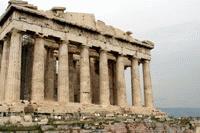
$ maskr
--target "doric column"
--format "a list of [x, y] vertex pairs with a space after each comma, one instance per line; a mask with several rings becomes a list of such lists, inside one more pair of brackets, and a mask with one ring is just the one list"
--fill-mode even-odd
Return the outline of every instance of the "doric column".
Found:
[[123, 62], [124, 57], [120, 55], [119, 55], [117, 59], [116, 66], [116, 79], [117, 95], [117, 105], [122, 106], [126, 106], [127, 104], [126, 91], [125, 82], [124, 67], [124, 60]]
[[63, 42], [65, 43], [61, 43], [59, 47], [59, 55], [58, 59], [59, 57], [58, 73], [58, 101], [62, 103], [68, 103], [69, 101], [69, 71], [68, 54], [68, 42]]
[[153, 101], [152, 86], [151, 80], [150, 69], [150, 61], [146, 60], [144, 60], [143, 63], [143, 72], [144, 88], [144, 95], [145, 107], [153, 107]]
[[109, 82], [108, 66], [108, 63], [107, 52], [103, 50], [101, 50], [100, 53], [99, 68], [100, 78], [100, 82], [99, 80], [100, 84], [99, 83], [100, 87], [100, 104], [103, 105], [110, 105], [110, 97]]
[[5, 98], [6, 102], [16, 102], [20, 100], [20, 91], [21, 73], [21, 58], [22, 48], [22, 44], [21, 39], [22, 41], [22, 35], [17, 30], [13, 30], [11, 34], [10, 44], [9, 57], [8, 66], [6, 82], [5, 91]]
[[80, 103], [90, 104], [91, 102], [91, 91], [90, 76], [90, 72], [89, 57], [89, 48], [86, 46], [81, 46], [80, 61]]
[[[3, 41], [0, 40], [0, 63], [1, 63], [3, 51]], [[0, 71], [1, 69], [1, 64], [0, 66]]]
[[56, 57], [54, 55], [54, 49], [51, 49], [51, 48], [47, 50], [47, 54], [45, 68], [45, 92], [44, 90], [45, 100], [46, 100], [54, 101], [55, 99], [55, 95], [54, 97], [55, 91], [55, 87], [56, 71]]
[[5, 99], [5, 90], [6, 78], [8, 65], [9, 49], [9, 42], [8, 38], [5, 38], [4, 41], [3, 46], [3, 50], [1, 62], [1, 66], [0, 77], [0, 93], [1, 91], [0, 96], [0, 101], [4, 101]]
[[41, 36], [37, 36], [35, 40], [33, 60], [33, 64], [32, 79], [32, 87], [31, 100], [35, 102], [43, 102], [44, 100], [44, 83], [45, 63], [45, 52], [44, 41], [45, 41], [43, 37]]
[[132, 58], [131, 63], [131, 75], [132, 91], [132, 105], [137, 107], [140, 106], [141, 106], [141, 92], [140, 83], [139, 68], [138, 59], [134, 58]]

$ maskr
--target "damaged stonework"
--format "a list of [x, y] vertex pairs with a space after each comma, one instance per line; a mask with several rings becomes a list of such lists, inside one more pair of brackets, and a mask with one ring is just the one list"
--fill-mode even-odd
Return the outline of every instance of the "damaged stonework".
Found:
[[7, 114], [2, 117], [0, 115], [0, 132], [29, 132], [39, 133], [40, 132], [82, 132], [101, 132], [105, 133], [110, 132], [128, 133], [130, 132], [153, 133], [159, 133], [163, 132], [170, 133], [199, 133], [199, 127], [197, 118], [178, 118], [180, 119], [169, 117], [159, 118], [152, 116], [138, 115], [132, 114], [121, 114], [109, 113], [111, 114], [105, 113], [82, 113], [78, 112], [76, 113], [69, 113], [60, 115], [58, 114], [41, 114], [37, 113], [33, 114], [32, 113], [24, 114], [23, 113], [19, 114]]
[[[130, 31], [124, 31], [106, 24], [99, 20], [96, 21], [94, 14], [69, 12], [63, 7], [54, 7], [50, 10], [46, 11], [39, 10], [36, 6], [20, 0], [11, 0], [5, 12], [0, 19], [0, 60], [1, 64], [0, 71], [0, 103], [2, 103], [0, 107], [0, 112], [23, 112], [30, 111], [40, 113], [71, 113], [79, 111], [82, 112], [110, 112], [121, 113], [125, 112], [130, 113], [150, 115], [165, 115], [154, 108], [150, 68], [151, 55], [150, 51], [154, 48], [154, 44], [150, 41], [142, 41], [135, 39]], [[127, 102], [124, 70], [131, 67], [131, 85], [132, 105], [128, 106]], [[140, 83], [139, 66], [142, 66], [143, 72], [144, 99], [141, 94], [142, 90]]]

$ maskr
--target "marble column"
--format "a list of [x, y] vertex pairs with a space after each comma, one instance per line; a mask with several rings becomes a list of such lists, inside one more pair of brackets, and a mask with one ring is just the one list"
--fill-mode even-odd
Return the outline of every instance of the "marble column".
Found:
[[100, 87], [100, 104], [103, 105], [110, 105], [110, 97], [109, 82], [108, 66], [108, 63], [107, 52], [103, 50], [101, 50], [100, 53], [99, 65], [100, 81], [99, 79], [100, 85], [99, 83]]
[[34, 51], [33, 63], [32, 80], [32, 87], [31, 100], [34, 102], [43, 102], [44, 100], [44, 81], [45, 65], [45, 50], [44, 43], [45, 41], [43, 37], [41, 36], [37, 36], [35, 40]]
[[117, 95], [117, 105], [121, 106], [125, 106], [127, 105], [126, 90], [125, 82], [124, 67], [124, 57], [120, 55], [117, 57], [116, 68], [116, 79]]
[[[3, 51], [3, 41], [0, 40], [0, 63], [1, 63]], [[0, 66], [0, 71], [1, 69], [1, 64]]]
[[141, 90], [140, 83], [139, 68], [138, 59], [134, 58], [132, 58], [131, 63], [131, 76], [132, 92], [132, 105], [138, 107], [142, 106], [141, 105]]
[[9, 42], [8, 38], [5, 38], [4, 41], [3, 46], [3, 50], [1, 62], [1, 66], [0, 77], [0, 82], [1, 80], [0, 85], [0, 93], [1, 91], [0, 96], [0, 101], [4, 101], [5, 99], [5, 90], [6, 78], [8, 65], [9, 51]]
[[144, 82], [143, 80], [144, 84], [144, 97], [145, 107], [153, 107], [153, 101], [152, 86], [151, 80], [150, 69], [150, 62], [151, 61], [145, 60], [143, 62], [143, 78]]
[[64, 42], [60, 44], [59, 49], [59, 55], [58, 59], [59, 57], [58, 72], [58, 102], [63, 103], [68, 103], [69, 101], [69, 71], [68, 54], [68, 42]]
[[45, 91], [44, 97], [45, 95], [45, 100], [55, 101], [55, 87], [56, 71], [56, 57], [54, 55], [54, 49], [48, 49], [47, 54], [45, 68], [45, 88], [44, 93]]
[[90, 77], [90, 73], [89, 56], [89, 50], [88, 46], [81, 46], [80, 59], [80, 103], [89, 104], [91, 103], [91, 88]]
[[18, 102], [20, 99], [20, 91], [21, 73], [21, 63], [22, 45], [22, 35], [17, 30], [13, 30], [11, 34], [10, 44], [9, 57], [8, 66], [6, 82], [5, 89], [5, 101], [8, 102]]

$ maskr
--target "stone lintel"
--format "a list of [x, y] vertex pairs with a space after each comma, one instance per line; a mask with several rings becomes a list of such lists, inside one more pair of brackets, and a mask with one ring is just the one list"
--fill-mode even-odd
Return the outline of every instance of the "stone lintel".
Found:
[[[106, 44], [100, 41], [96, 40], [91, 40], [82, 36], [77, 36], [73, 34], [69, 33], [65, 33], [60, 31], [56, 31], [52, 29], [47, 28], [38, 26], [37, 25], [33, 25], [23, 22], [19, 22], [15, 20], [13, 20], [5, 29], [4, 28], [0, 34], [0, 40], [4, 38], [12, 29], [16, 29], [20, 31], [26, 32], [27, 31], [31, 31], [36, 34], [42, 34], [48, 38], [48, 36], [55, 36], [53, 37], [58, 38], [61, 40], [65, 40], [67, 37], [69, 41], [73, 43], [77, 43], [78, 45], [82, 44], [90, 46], [88, 47], [94, 46], [99, 47], [108, 51], [115, 51], [121, 53], [119, 54], [130, 55], [135, 55], [135, 53], [137, 57], [143, 59], [151, 59], [149, 55], [143, 53], [137, 52], [137, 53], [125, 48], [120, 48], [122, 47], [117, 46], [107, 43]], [[52, 45], [52, 47], [57, 47], [56, 45]]]

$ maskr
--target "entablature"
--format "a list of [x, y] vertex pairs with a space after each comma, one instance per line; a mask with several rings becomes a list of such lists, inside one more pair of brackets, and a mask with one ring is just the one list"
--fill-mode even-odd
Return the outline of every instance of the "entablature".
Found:
[[[27, 9], [24, 7], [20, 7], [15, 5], [11, 5], [7, 10], [8, 17], [5, 13], [3, 16], [0, 20], [1, 29], [0, 30], [0, 39], [1, 39], [13, 29], [15, 29], [26, 32], [33, 32], [36, 34], [41, 34], [47, 37], [47, 38], [51, 36], [58, 38], [61, 40], [68, 40], [72, 42], [83, 44], [88, 46], [91, 47], [96, 46], [94, 47], [99, 47], [108, 51], [114, 51], [119, 53], [120, 54], [127, 55], [136, 56], [139, 58], [150, 59], [150, 51], [153, 47], [153, 45], [149, 47], [150, 41], [144, 41], [142, 42], [135, 39], [132, 40], [132, 41], [121, 38], [120, 39], [120, 35], [116, 36], [112, 36], [107, 34], [102, 34], [97, 31], [85, 28], [86, 27], [81, 27], [67, 23], [59, 21], [34, 13], [31, 13], [28, 11], [33, 9]], [[5, 17], [9, 18], [7, 20], [3, 21], [4, 16]], [[9, 10], [10, 10], [10, 14], [9, 15]], [[120, 29], [116, 29], [114, 30], [118, 30]], [[12, 13], [11, 11], [12, 8]]]

